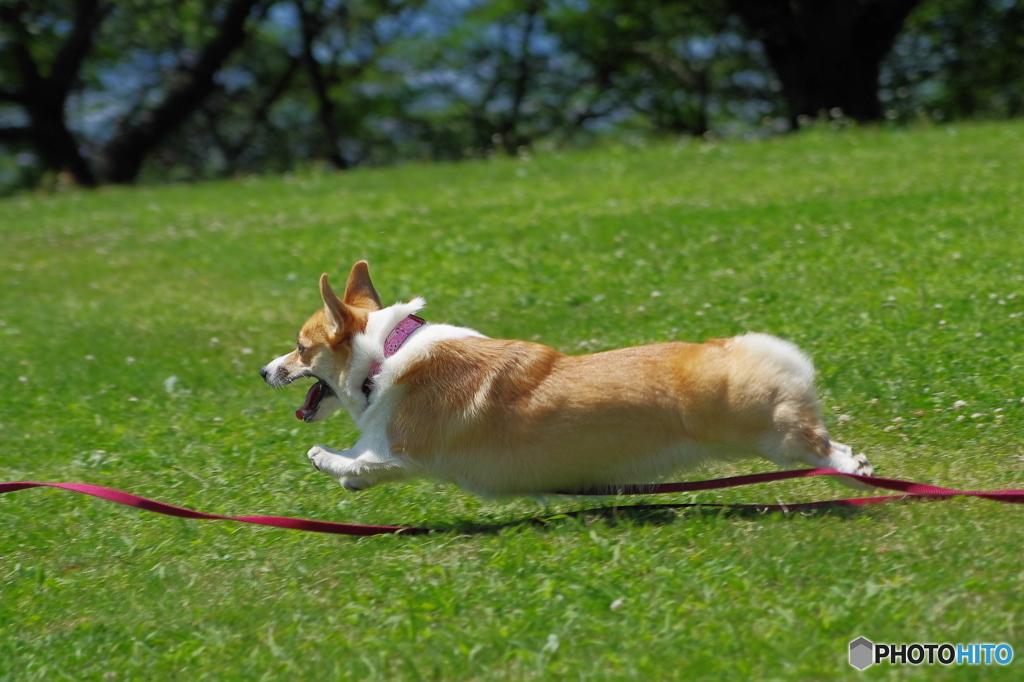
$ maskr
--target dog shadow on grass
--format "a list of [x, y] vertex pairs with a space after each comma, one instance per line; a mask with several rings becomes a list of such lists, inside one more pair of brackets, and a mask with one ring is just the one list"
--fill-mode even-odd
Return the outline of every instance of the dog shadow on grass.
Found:
[[556, 529], [574, 525], [590, 526], [600, 522], [610, 526], [664, 526], [690, 519], [735, 518], [745, 519], [772, 516], [800, 515], [809, 517], [824, 516], [843, 518], [854, 518], [864, 513], [862, 508], [837, 502], [833, 503], [819, 503], [812, 509], [792, 509], [784, 505], [716, 504], [687, 503], [667, 504], [646, 504], [600, 507], [527, 517], [511, 521], [494, 523], [481, 523], [468, 520], [455, 522], [445, 527], [432, 528], [434, 532], [468, 535], [496, 534], [515, 529], [537, 528]]

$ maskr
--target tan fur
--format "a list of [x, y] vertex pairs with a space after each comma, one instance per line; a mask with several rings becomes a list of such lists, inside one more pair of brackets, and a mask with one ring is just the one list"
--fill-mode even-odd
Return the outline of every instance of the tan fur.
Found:
[[411, 459], [448, 458], [456, 468], [473, 468], [470, 458], [515, 456], [517, 466], [536, 473], [557, 488], [626, 482], [606, 479], [602, 472], [612, 470], [626, 474], [634, 465], [629, 460], [668, 450], [681, 441], [708, 444], [725, 451], [752, 446], [761, 435], [784, 426], [790, 446], [826, 457], [829, 442], [817, 408], [784, 398], [768, 375], [726, 339], [704, 344], [668, 343], [580, 356], [565, 356], [543, 345], [526, 342], [472, 338], [437, 343], [431, 354], [405, 372], [396, 382], [406, 389], [387, 430], [390, 441]]
[[351, 450], [338, 451], [318, 445], [308, 453], [315, 464], [353, 490], [413, 475], [431, 475], [483, 494], [534, 494], [568, 489], [649, 481], [708, 459], [762, 456], [779, 463], [837, 467], [847, 473], [872, 474], [866, 459], [828, 437], [813, 389], [813, 369], [808, 359], [791, 344], [766, 335], [754, 334], [702, 343], [664, 343], [579, 356], [564, 355], [544, 345], [522, 341], [481, 338], [469, 330], [440, 326], [390, 361], [393, 372], [381, 378], [380, 392], [367, 401], [351, 387], [362, 385], [350, 366], [359, 362], [366, 373], [371, 314], [385, 314], [364, 262], [354, 266], [343, 297], [336, 297], [323, 275], [320, 285], [325, 307], [309, 318], [298, 338], [307, 351], [287, 361], [283, 357], [271, 364], [277, 372], [296, 367], [331, 382], [365, 433]]

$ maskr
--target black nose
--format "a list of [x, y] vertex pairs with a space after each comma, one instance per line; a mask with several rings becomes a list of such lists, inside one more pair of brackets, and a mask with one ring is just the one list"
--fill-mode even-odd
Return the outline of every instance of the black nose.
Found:
[[268, 373], [265, 367], [260, 368], [260, 376], [266, 381]]

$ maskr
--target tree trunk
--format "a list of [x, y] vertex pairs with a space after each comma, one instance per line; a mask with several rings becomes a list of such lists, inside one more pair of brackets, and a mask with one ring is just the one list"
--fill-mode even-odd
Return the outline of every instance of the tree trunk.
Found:
[[10, 129], [0, 129], [0, 141], [28, 144], [39, 156], [47, 168], [70, 173], [78, 185], [85, 187], [96, 187], [97, 180], [88, 162], [81, 152], [77, 141], [67, 126], [64, 115], [65, 92], [56, 92], [50, 79], [39, 78], [30, 80], [31, 84], [18, 99], [29, 119], [29, 126]]
[[314, 54], [313, 43], [319, 31], [316, 23], [317, 19], [310, 12], [302, 0], [296, 0], [296, 6], [299, 12], [302, 37], [303, 56], [317, 102], [317, 114], [328, 144], [328, 159], [337, 170], [346, 170], [350, 166], [339, 149], [338, 144], [340, 135], [337, 127], [334, 106], [328, 91], [328, 84], [319, 63]]
[[24, 110], [30, 122], [27, 127], [0, 130], [0, 137], [29, 143], [50, 169], [70, 172], [78, 185], [89, 187], [96, 186], [96, 178], [76, 139], [67, 126], [65, 116], [65, 104], [79, 74], [82, 63], [92, 49], [95, 33], [113, 6], [96, 0], [76, 0], [70, 30], [57, 51], [46, 76], [42, 75], [37, 59], [30, 48], [31, 34], [22, 14], [29, 8], [23, 3], [0, 7], [0, 22], [10, 28], [9, 48], [11, 57], [21, 81], [21, 87], [15, 91], [3, 90], [0, 99], [20, 105]]
[[78, 143], [65, 124], [62, 100], [58, 106], [37, 109], [29, 108], [31, 120], [31, 133], [34, 147], [49, 167], [69, 172], [79, 186], [91, 188], [97, 186], [97, 179], [85, 157], [81, 154]]
[[769, 61], [779, 79], [793, 121], [802, 116], [816, 117], [820, 112], [840, 108], [845, 115], [862, 122], [879, 120], [884, 116], [878, 94], [878, 81], [881, 62], [889, 51], [909, 14], [922, 0], [730, 0], [730, 7], [762, 43]]

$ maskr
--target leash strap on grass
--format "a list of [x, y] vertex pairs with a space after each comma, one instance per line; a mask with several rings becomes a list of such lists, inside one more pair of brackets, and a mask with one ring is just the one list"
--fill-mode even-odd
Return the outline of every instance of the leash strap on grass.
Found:
[[272, 516], [223, 516], [196, 511], [159, 502], [121, 491], [100, 486], [76, 483], [58, 483], [17, 482], [13, 483], [0, 483], [0, 494], [35, 487], [51, 487], [85, 494], [152, 512], [182, 518], [210, 520], [228, 520], [296, 530], [358, 536], [401, 533], [420, 534], [430, 532], [431, 529], [400, 526], [366, 525]]
[[[974, 491], [963, 491], [907, 481], [842, 473], [828, 468], [784, 471], [691, 482], [615, 486], [608, 488], [600, 488], [564, 493], [577, 495], [640, 494], [660, 494], [719, 489], [791, 479], [831, 475], [852, 478], [875, 487], [903, 493], [889, 498], [920, 497], [933, 497], [946, 499], [955, 496], [977, 497], [1011, 503], [1024, 503], [1024, 490]], [[856, 499], [830, 501], [857, 503]]]
[[[706, 507], [760, 511], [795, 511], [803, 509], [838, 507], [859, 507], [912, 498], [943, 500], [958, 496], [976, 497], [1008, 503], [1024, 504], [1024, 490], [964, 491], [900, 480], [845, 474], [826, 468], [786, 471], [692, 482], [617, 486], [609, 488], [557, 493], [576, 495], [623, 495], [675, 493], [719, 489], [798, 478], [821, 476], [844, 476], [862, 481], [876, 487], [902, 493], [897, 495], [782, 504], [734, 504], [690, 503], [623, 506], [619, 508], [668, 509]], [[85, 494], [152, 512], [181, 518], [211, 520], [227, 520], [295, 530], [355, 536], [368, 536], [384, 534], [422, 534], [432, 532], [449, 532], [456, 529], [434, 529], [421, 527], [354, 524], [273, 516], [221, 516], [166, 504], [114, 489], [94, 485], [77, 483], [9, 482], [0, 484], [0, 494], [36, 487], [51, 487]]]

